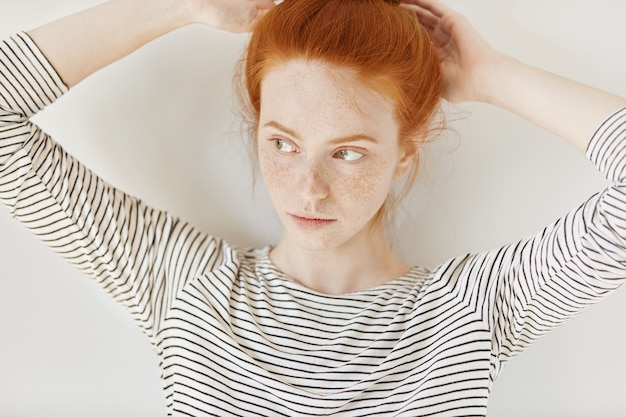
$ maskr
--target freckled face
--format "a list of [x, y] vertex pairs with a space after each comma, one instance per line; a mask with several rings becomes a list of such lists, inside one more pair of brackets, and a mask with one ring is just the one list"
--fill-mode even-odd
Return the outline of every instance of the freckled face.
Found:
[[394, 118], [392, 102], [361, 82], [348, 70], [304, 60], [293, 60], [272, 70], [264, 77], [261, 88], [261, 107], [257, 145], [261, 172], [274, 207], [285, 229], [282, 242], [299, 245], [304, 248], [315, 250], [330, 250], [364, 237], [373, 224], [372, 220], [388, 196], [394, 178], [404, 175], [412, 160], [402, 152], [398, 143], [399, 128]]

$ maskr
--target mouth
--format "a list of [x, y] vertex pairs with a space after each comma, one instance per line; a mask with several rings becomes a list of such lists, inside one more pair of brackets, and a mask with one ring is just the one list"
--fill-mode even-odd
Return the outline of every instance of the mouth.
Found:
[[315, 216], [300, 216], [288, 213], [289, 215], [296, 225], [303, 229], [308, 230], [316, 230], [327, 226], [337, 221], [335, 219], [319, 218]]

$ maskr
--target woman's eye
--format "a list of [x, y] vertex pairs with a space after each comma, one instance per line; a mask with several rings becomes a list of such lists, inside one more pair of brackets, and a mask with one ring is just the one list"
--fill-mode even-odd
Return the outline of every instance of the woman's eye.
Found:
[[342, 149], [338, 151], [337, 151], [335, 155], [336, 158], [343, 160], [350, 161], [354, 161], [360, 159], [364, 156], [362, 153], [349, 149]]
[[296, 149], [294, 145], [290, 142], [286, 140], [282, 139], [278, 139], [274, 140], [276, 148], [281, 152], [286, 153], [291, 153], [296, 151]]

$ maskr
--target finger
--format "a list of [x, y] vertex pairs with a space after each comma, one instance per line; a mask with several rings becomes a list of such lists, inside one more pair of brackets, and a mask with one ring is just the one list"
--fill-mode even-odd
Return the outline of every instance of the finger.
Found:
[[266, 10], [272, 8], [275, 4], [274, 0], [254, 0], [254, 3], [257, 8], [257, 9]]
[[418, 6], [406, 4], [401, 4], [400, 7], [410, 11], [416, 15], [420, 23], [425, 27], [429, 29], [433, 29], [437, 26], [441, 19], [435, 15], [431, 12]]
[[264, 9], [258, 8], [257, 11], [256, 15], [252, 21], [250, 22], [249, 29], [251, 31], [255, 29], [256, 24], [260, 21], [263, 16], [269, 12], [269, 9]]
[[431, 13], [439, 18], [454, 12], [451, 8], [448, 7], [443, 3], [437, 0], [402, 0], [402, 3], [415, 5], [431, 12]]

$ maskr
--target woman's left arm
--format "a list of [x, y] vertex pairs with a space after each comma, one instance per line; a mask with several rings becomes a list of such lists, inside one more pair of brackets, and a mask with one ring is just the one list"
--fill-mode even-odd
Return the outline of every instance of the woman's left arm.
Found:
[[626, 99], [558, 76], [527, 65], [497, 52], [480, 37], [467, 20], [436, 0], [406, 0], [405, 7], [415, 12], [429, 32], [440, 57], [444, 73], [444, 98], [452, 102], [477, 101], [493, 104], [516, 113], [537, 125], [564, 138], [587, 156], [612, 184], [533, 236], [502, 248], [477, 255], [469, 262], [467, 275], [475, 278], [475, 291], [486, 298], [483, 308], [488, 314], [493, 335], [493, 379], [497, 376], [503, 364], [541, 336], [574, 316], [586, 306], [598, 302], [626, 281]]
[[536, 68], [494, 50], [476, 31], [466, 18], [437, 0], [403, 0], [406, 8], [415, 12], [428, 31], [439, 54], [444, 72], [444, 99], [454, 103], [474, 101], [489, 103], [513, 112], [544, 129], [566, 140], [583, 153], [587, 150], [589, 142], [599, 125], [618, 110], [626, 106], [626, 99]]

